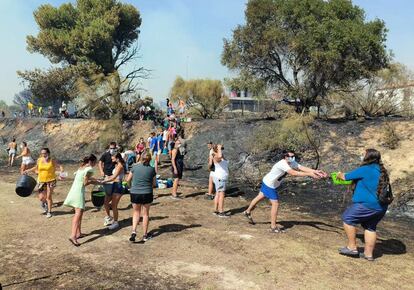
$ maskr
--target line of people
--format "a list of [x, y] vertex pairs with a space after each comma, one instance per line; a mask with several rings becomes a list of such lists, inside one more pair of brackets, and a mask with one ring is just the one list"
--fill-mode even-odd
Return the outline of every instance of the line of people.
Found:
[[[105, 210], [104, 225], [111, 231], [119, 227], [118, 203], [125, 192], [125, 181], [128, 185], [133, 210], [130, 242], [136, 240], [138, 226], [142, 217], [143, 231], [142, 242], [152, 238], [148, 235], [149, 213], [154, 197], [153, 189], [156, 185], [157, 168], [160, 152], [165, 148], [163, 129], [156, 135], [152, 133], [147, 145], [142, 137], [133, 150], [125, 150], [114, 142], [110, 143], [108, 149], [99, 160], [92, 154], [84, 158], [76, 173], [75, 178], [64, 204], [76, 209], [72, 220], [71, 243], [76, 246], [80, 245], [78, 239], [82, 238], [81, 224], [85, 203], [85, 186], [90, 185], [102, 185], [105, 190]], [[389, 175], [382, 162], [380, 152], [374, 149], [367, 149], [361, 157], [361, 166], [353, 171], [338, 174], [338, 179], [354, 181], [355, 187], [352, 205], [345, 211], [342, 217], [344, 227], [348, 240], [347, 246], [339, 249], [340, 254], [348, 256], [359, 256], [373, 262], [373, 251], [375, 247], [377, 225], [385, 215], [390, 200], [385, 200], [381, 197], [389, 186]], [[277, 190], [286, 176], [320, 179], [328, 176], [326, 172], [309, 168], [298, 163], [296, 159], [296, 153], [292, 150], [283, 151], [283, 156], [263, 178], [260, 191], [243, 213], [250, 224], [255, 224], [252, 214], [257, 204], [266, 198], [271, 202], [270, 219], [270, 232], [279, 233], [284, 231], [283, 226], [277, 223], [277, 219], [280, 197]], [[214, 201], [214, 214], [220, 217], [228, 217], [224, 210], [224, 204], [229, 175], [229, 162], [225, 158], [223, 145], [210, 142], [208, 146], [209, 150], [209, 183], [207, 196]], [[31, 167], [21, 169], [21, 173], [37, 172], [40, 204], [47, 217], [52, 217], [52, 197], [56, 182], [56, 168], [63, 172], [63, 168], [56, 159], [52, 158], [48, 148], [41, 148], [39, 160]], [[183, 175], [184, 165], [183, 140], [175, 136], [170, 146], [171, 169], [174, 180], [172, 191], [172, 198], [179, 199], [177, 192], [179, 181]], [[363, 254], [358, 252], [356, 242], [357, 224], [364, 228], [365, 246]], [[29, 157], [30, 151], [23, 141], [22, 153], [18, 156]], [[93, 168], [98, 164], [100, 177], [93, 177]], [[129, 155], [136, 157], [129, 165]]]

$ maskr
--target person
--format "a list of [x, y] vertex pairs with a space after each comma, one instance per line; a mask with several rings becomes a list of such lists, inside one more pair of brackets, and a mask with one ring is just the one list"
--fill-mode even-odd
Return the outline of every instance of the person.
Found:
[[20, 169], [20, 173], [23, 174], [23, 172], [27, 169], [31, 168], [35, 163], [35, 162], [31, 156], [31, 152], [29, 148], [28, 147], [27, 143], [23, 141], [21, 145], [20, 144], [21, 154], [17, 156], [16, 155], [16, 159], [22, 158], [22, 161]]
[[136, 231], [142, 212], [143, 224], [142, 222], [143, 230], [143, 234], [142, 241], [146, 241], [151, 238], [148, 234], [149, 216], [150, 206], [153, 201], [153, 189], [156, 184], [156, 171], [150, 166], [151, 156], [150, 150], [146, 149], [143, 153], [140, 161], [132, 167], [132, 168], [126, 179], [126, 180], [130, 185], [130, 196], [133, 207], [132, 228], [132, 232], [129, 240], [134, 243], [137, 235]]
[[181, 153], [179, 149], [181, 145], [181, 143], [180, 139], [176, 139], [174, 145], [173, 143], [173, 147], [171, 155], [171, 160], [173, 177], [172, 198], [175, 199], [180, 199], [177, 194], [178, 187], [179, 185], [179, 181], [182, 179], [184, 167], [184, 157]]
[[35, 166], [29, 169], [27, 169], [22, 173], [24, 174], [35, 171], [38, 172], [38, 181], [39, 199], [41, 203], [41, 206], [47, 218], [52, 218], [52, 206], [53, 204], [52, 197], [54, 189], [56, 186], [56, 168], [59, 167], [60, 169], [60, 175], [63, 171], [63, 166], [58, 163], [55, 159], [51, 158], [49, 148], [46, 147], [41, 149], [39, 158]]
[[214, 193], [213, 195], [214, 187], [213, 179], [214, 167], [213, 156], [214, 152], [213, 147], [213, 142], [209, 141], [211, 142], [207, 143], [207, 147], [209, 151], [208, 162], [209, 177], [208, 188], [208, 192], [206, 195], [206, 199], [213, 200], [214, 198]]
[[158, 149], [156, 157], [157, 159], [157, 163], [159, 166], [160, 162], [160, 155], [162, 154], [164, 146], [163, 136], [163, 132], [162, 128], [159, 128], [159, 130], [158, 134], [156, 138], [157, 138], [157, 147]]
[[[118, 204], [122, 196], [123, 192], [123, 187], [122, 183], [124, 178], [126, 167], [125, 161], [120, 153], [116, 153], [115, 155], [111, 155], [112, 163], [116, 165], [111, 175], [106, 177], [103, 182], [107, 185], [113, 186], [111, 191], [110, 189], [111, 194], [106, 194], [104, 204], [106, 215], [105, 219], [108, 220], [113, 221], [111, 225], [109, 225], [108, 229], [111, 230], [117, 229], [119, 226], [118, 219], [119, 215], [118, 210]], [[111, 208], [113, 213], [113, 218], [111, 218], [110, 213]], [[109, 202], [112, 202], [110, 207]]]
[[185, 113], [185, 103], [183, 99], [180, 99], [179, 102], [179, 112], [182, 117]]
[[80, 246], [78, 239], [83, 237], [81, 230], [81, 225], [83, 214], [85, 207], [85, 186], [92, 184], [101, 184], [101, 182], [96, 179], [92, 177], [93, 173], [93, 168], [97, 164], [97, 159], [95, 155], [92, 154], [83, 158], [81, 165], [75, 173], [75, 177], [73, 183], [67, 196], [63, 204], [66, 206], [74, 208], [75, 213], [72, 219], [71, 235], [69, 241], [75, 246]]
[[167, 110], [167, 116], [169, 117], [173, 114], [174, 114], [173, 104], [171, 103], [169, 103]]
[[295, 152], [292, 150], [283, 151], [283, 158], [273, 166], [270, 172], [264, 176], [259, 194], [253, 199], [247, 209], [243, 213], [250, 223], [254, 224], [254, 222], [251, 213], [254, 209], [257, 203], [266, 198], [270, 200], [271, 204], [271, 227], [270, 231], [273, 233], [278, 233], [283, 231], [283, 227], [276, 223], [279, 203], [279, 197], [277, 189], [280, 185], [282, 180], [287, 174], [298, 177], [304, 177], [308, 176], [317, 179], [327, 177], [326, 173], [320, 170], [315, 170], [301, 165], [296, 162]]
[[166, 128], [164, 128], [163, 132], [163, 136], [164, 150], [168, 150], [169, 149], [164, 149], [168, 147], [169, 137], [168, 129]]
[[43, 115], [43, 108], [44, 107], [40, 106], [39, 105], [38, 110], [39, 117], [42, 117]]
[[125, 172], [128, 173], [132, 167], [133, 164], [136, 163], [136, 155], [135, 150], [129, 149], [124, 152], [123, 158], [125, 162]]
[[155, 156], [157, 155], [158, 151], [159, 147], [158, 149], [158, 140], [157, 136], [158, 137], [155, 132], [152, 132], [152, 133], [151, 137], [152, 135], [150, 146], [151, 154]]
[[216, 189], [216, 194], [214, 200], [214, 214], [218, 216], [223, 218], [229, 216], [224, 213], [224, 200], [227, 181], [229, 175], [228, 162], [224, 157], [222, 152], [223, 146], [220, 144], [218, 144], [213, 147], [214, 154], [213, 152], [213, 160], [215, 169], [212, 174], [213, 181]]
[[1, 111], [1, 114], [2, 118], [5, 118], [5, 112], [3, 111]]
[[136, 158], [137, 163], [140, 159], [146, 148], [145, 141], [144, 143], [144, 138], [141, 137], [139, 140], [139, 142], [136, 146], [135, 148]]
[[11, 142], [8, 145], [8, 149], [7, 147], [9, 159], [8, 160], [8, 166], [11, 167], [12, 167], [16, 156], [17, 150], [17, 145], [16, 140], [14, 137]]
[[[382, 219], [387, 211], [388, 205], [380, 202], [378, 195], [384, 187], [389, 185], [389, 176], [387, 171], [382, 162], [380, 152], [375, 149], [367, 149], [361, 157], [362, 163], [360, 167], [347, 173], [338, 173], [337, 178], [348, 181], [353, 180], [355, 187], [352, 199], [352, 205], [347, 208], [342, 216], [344, 229], [348, 239], [348, 245], [338, 250], [341, 255], [361, 257], [371, 261], [375, 260], [373, 254], [377, 237], [376, 228], [378, 224]], [[360, 254], [357, 249], [356, 238], [357, 229], [356, 227], [359, 223], [364, 229], [364, 239], [365, 243], [364, 252]]]
[[[113, 141], [109, 143], [108, 150], [102, 154], [99, 160], [98, 164], [98, 168], [100, 172], [101, 177], [105, 178], [107, 176], [111, 176], [114, 169], [115, 165], [112, 160], [112, 155], [117, 155], [117, 143]], [[111, 200], [113, 192], [113, 184], [103, 184], [105, 191], [105, 207], [110, 207], [109, 203]], [[112, 217], [108, 214], [104, 219], [104, 226], [108, 226], [113, 223]]]
[[153, 133], [152, 131], [149, 135], [148, 139], [147, 140], [147, 148], [151, 148], [151, 144], [152, 140], [155, 135], [154, 131]]

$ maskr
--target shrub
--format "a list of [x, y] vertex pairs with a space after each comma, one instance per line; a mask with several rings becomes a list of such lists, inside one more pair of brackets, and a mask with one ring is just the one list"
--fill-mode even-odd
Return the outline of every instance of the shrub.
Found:
[[392, 150], [398, 148], [400, 140], [401, 140], [396, 130], [396, 126], [390, 123], [386, 122], [383, 127], [383, 142], [384, 146]]

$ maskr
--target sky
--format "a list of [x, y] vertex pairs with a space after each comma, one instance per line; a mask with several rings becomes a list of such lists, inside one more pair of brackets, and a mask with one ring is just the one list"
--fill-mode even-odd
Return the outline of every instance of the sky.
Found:
[[[127, 69], [142, 66], [152, 71], [150, 78], [142, 81], [142, 96], [150, 95], [157, 101], [163, 100], [167, 96], [175, 78], [179, 75], [185, 78], [201, 78], [222, 79], [232, 75], [220, 62], [223, 45], [223, 38], [229, 38], [237, 25], [244, 23], [245, 0], [125, 0], [121, 2], [131, 3], [139, 9], [143, 21], [140, 30], [139, 42], [141, 58], [130, 64]], [[1, 14], [0, 21], [0, 59], [2, 67], [0, 71], [0, 100], [5, 100], [8, 104], [12, 104], [13, 96], [24, 88], [16, 73], [17, 70], [30, 70], [36, 68], [46, 69], [52, 65], [46, 58], [39, 54], [31, 54], [26, 49], [26, 35], [37, 35], [37, 26], [33, 17], [33, 11], [42, 4], [49, 3], [56, 6], [69, 1], [57, 0], [0, 0], [0, 7]], [[368, 20], [378, 18], [384, 20], [388, 29], [387, 46], [393, 53], [395, 61], [401, 62], [414, 71], [414, 38], [412, 27], [414, 27], [414, 0], [355, 0], [354, 3], [364, 9]]]

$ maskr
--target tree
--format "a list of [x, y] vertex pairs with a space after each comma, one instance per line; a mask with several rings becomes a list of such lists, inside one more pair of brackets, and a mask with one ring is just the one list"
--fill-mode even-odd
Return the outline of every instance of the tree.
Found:
[[79, 76], [87, 83], [98, 80], [102, 83], [98, 87], [108, 89], [104, 94], [100, 93], [100, 98], [96, 102], [106, 102], [110, 99], [112, 110], [111, 115], [122, 115], [122, 97], [135, 91], [137, 84], [136, 80], [141, 77], [145, 77], [148, 72], [142, 67], [136, 68], [122, 76], [120, 71], [124, 65], [138, 58], [138, 46], [133, 46], [138, 39], [141, 22], [140, 12], [132, 5], [123, 4], [115, 0], [77, 0], [75, 5], [68, 3], [56, 8], [49, 4], [41, 5], [34, 13], [35, 20], [39, 27], [39, 33], [35, 36], [27, 36], [28, 51], [41, 53], [53, 63], [71, 67], [82, 67], [83, 74]]
[[17, 72], [20, 77], [26, 85], [31, 94], [30, 100], [36, 105], [41, 106], [50, 106], [59, 107], [63, 101], [67, 102], [75, 98], [77, 93], [76, 82], [77, 75], [75, 71], [69, 67], [65, 67], [63, 68], [50, 68], [49, 70], [45, 71], [38, 69], [31, 71]]
[[246, 24], [237, 26], [231, 39], [224, 39], [224, 49], [222, 55], [222, 63], [231, 69], [246, 73], [261, 79], [273, 88], [281, 90], [291, 99], [299, 99], [302, 107], [306, 109], [317, 103], [319, 99], [324, 99], [330, 92], [343, 89], [358, 80], [369, 77], [371, 73], [385, 67], [389, 58], [385, 48], [386, 30], [384, 23], [378, 19], [369, 22], [365, 21], [364, 11], [347, 0], [249, 0], [245, 12]]
[[176, 101], [180, 99], [183, 99], [188, 107], [197, 115], [205, 119], [216, 117], [221, 113], [228, 102], [228, 98], [224, 95], [223, 86], [220, 80], [200, 79], [190, 80], [186, 81], [181, 77], [177, 77], [171, 90], [171, 100]]

